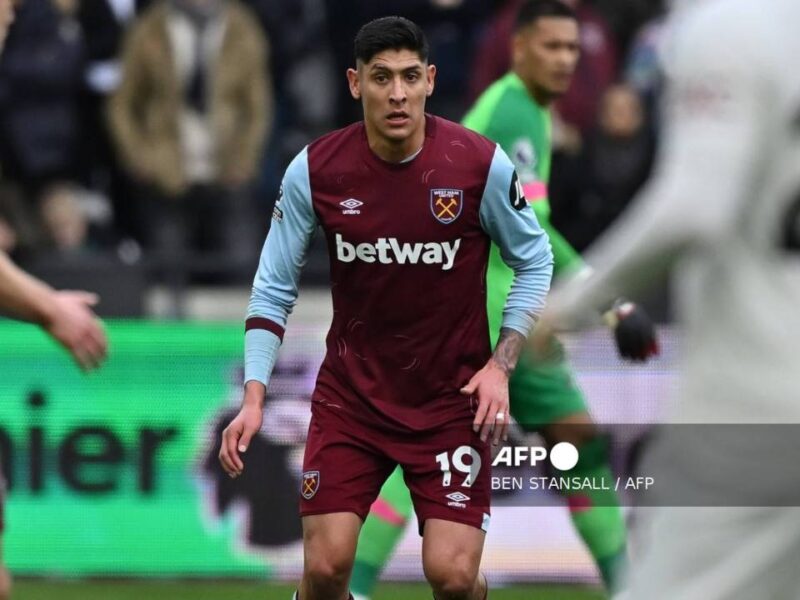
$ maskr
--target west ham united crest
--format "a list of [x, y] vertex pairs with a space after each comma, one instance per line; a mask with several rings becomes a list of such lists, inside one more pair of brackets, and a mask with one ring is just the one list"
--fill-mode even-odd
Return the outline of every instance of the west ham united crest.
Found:
[[308, 471], [303, 473], [301, 487], [301, 495], [307, 500], [313, 498], [319, 488], [320, 479], [320, 475], [319, 471]]
[[438, 221], [444, 224], [449, 224], [456, 220], [461, 213], [463, 206], [463, 191], [459, 189], [440, 189], [432, 189], [430, 193], [430, 199], [431, 209], [434, 216]]

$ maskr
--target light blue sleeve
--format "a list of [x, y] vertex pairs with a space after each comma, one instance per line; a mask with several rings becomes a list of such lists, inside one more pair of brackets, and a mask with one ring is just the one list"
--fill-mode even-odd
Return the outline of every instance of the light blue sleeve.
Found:
[[301, 271], [306, 261], [307, 251], [318, 225], [312, 202], [308, 164], [307, 147], [290, 164], [285, 173], [279, 197], [275, 205], [271, 226], [262, 250], [258, 269], [254, 281], [247, 314], [245, 340], [245, 382], [255, 380], [267, 385], [283, 335], [287, 320], [296, 302]]
[[514, 272], [514, 280], [504, 308], [502, 327], [513, 329], [527, 335], [544, 307], [553, 272], [553, 256], [548, 236], [539, 224], [534, 212], [526, 200], [510, 159], [498, 145], [495, 150], [480, 208], [480, 220], [483, 228], [498, 247], [503, 260]]

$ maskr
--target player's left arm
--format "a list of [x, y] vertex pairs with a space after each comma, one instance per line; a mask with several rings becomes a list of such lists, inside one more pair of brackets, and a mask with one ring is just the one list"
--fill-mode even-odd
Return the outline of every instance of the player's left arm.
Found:
[[54, 290], [50, 286], [25, 272], [14, 264], [4, 253], [0, 252], [0, 314], [37, 324], [56, 341], [64, 347], [83, 370], [87, 371], [99, 366], [106, 357], [108, 344], [105, 332], [101, 322], [92, 309], [100, 299], [93, 293], [80, 291]]
[[506, 437], [508, 425], [508, 379], [515, 367], [525, 339], [543, 308], [553, 272], [553, 256], [547, 236], [539, 224], [534, 213], [525, 199], [513, 165], [501, 148], [497, 145], [489, 172], [480, 210], [481, 226], [497, 246], [504, 261], [514, 272], [514, 281], [506, 302], [500, 336], [492, 356], [484, 368], [479, 371], [461, 391], [466, 394], [477, 394], [479, 403], [474, 422], [475, 430], [481, 429], [481, 439], [486, 440], [492, 431], [495, 444]]
[[[571, 279], [558, 286], [552, 295], [535, 341], [540, 343], [551, 330], [578, 328], [587, 324], [598, 309], [609, 304], [616, 294], [634, 295], [649, 284], [663, 279], [672, 265], [686, 252], [708, 252], [720, 247], [725, 238], [733, 234], [742, 203], [754, 197], [756, 177], [753, 148], [761, 147], [767, 133], [763, 124], [768, 117], [770, 104], [769, 65], [755, 45], [744, 42], [753, 37], [745, 24], [731, 24], [725, 31], [707, 15], [685, 23], [675, 42], [675, 52], [670, 67], [672, 89], [667, 114], [666, 138], [655, 177], [623, 217], [587, 253], [587, 261], [596, 268], [589, 277]], [[739, 49], [735, 55], [730, 54], [730, 42]]]

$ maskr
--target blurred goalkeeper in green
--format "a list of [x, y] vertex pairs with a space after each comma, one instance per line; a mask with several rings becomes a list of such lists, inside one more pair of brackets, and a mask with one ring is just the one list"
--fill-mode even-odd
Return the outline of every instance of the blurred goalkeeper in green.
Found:
[[[588, 269], [577, 252], [551, 225], [547, 186], [550, 172], [552, 123], [549, 106], [568, 89], [580, 55], [579, 26], [573, 10], [558, 0], [529, 0], [519, 10], [512, 43], [512, 70], [488, 88], [464, 118], [463, 124], [499, 143], [515, 165], [525, 196], [550, 239], [555, 260], [555, 276]], [[575, 382], [560, 345], [554, 342], [554, 351], [546, 360], [523, 355], [509, 382], [511, 414], [525, 431], [540, 431], [550, 446], [566, 440], [578, 448], [580, 459], [570, 475], [611, 481], [607, 443], [598, 433], [589, 414], [585, 398]], [[404, 530], [413, 506], [400, 468], [386, 482], [361, 531], [351, 584], [356, 600], [368, 599]], [[616, 590], [626, 561], [626, 530], [617, 495], [613, 490], [564, 492], [574, 525], [592, 555], [607, 589]], [[613, 329], [621, 357], [642, 362], [658, 352], [654, 326], [642, 309], [629, 302], [617, 301], [606, 314], [606, 321]], [[502, 319], [502, 312], [514, 274], [503, 262], [496, 246], [492, 246], [487, 276], [487, 301], [492, 343], [496, 343]]]

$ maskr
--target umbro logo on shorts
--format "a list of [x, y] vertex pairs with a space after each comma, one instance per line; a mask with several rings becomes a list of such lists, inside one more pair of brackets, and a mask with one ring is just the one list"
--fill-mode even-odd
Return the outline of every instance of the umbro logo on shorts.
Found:
[[470, 500], [471, 498], [460, 492], [454, 492], [446, 496], [447, 498], [456, 502], [462, 502]]
[[307, 501], [314, 497], [319, 488], [320, 482], [320, 475], [319, 471], [309, 471], [302, 473], [301, 494]]
[[465, 502], [469, 501], [470, 497], [462, 493], [457, 491], [444, 496], [451, 501], [448, 502], [448, 506], [459, 508], [466, 508]]

